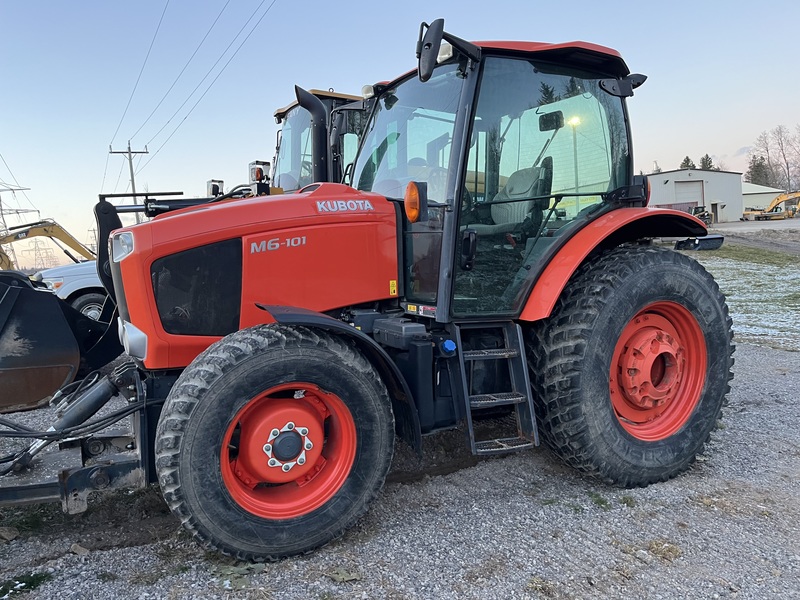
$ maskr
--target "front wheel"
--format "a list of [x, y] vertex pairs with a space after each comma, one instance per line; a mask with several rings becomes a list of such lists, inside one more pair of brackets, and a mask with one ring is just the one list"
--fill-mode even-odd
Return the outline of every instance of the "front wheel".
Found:
[[732, 376], [733, 350], [731, 322], [725, 300], [713, 278], [695, 261], [676, 252], [652, 247], [621, 247], [604, 254], [581, 267], [563, 293], [550, 319], [531, 328], [528, 343], [532, 384], [537, 395], [536, 410], [542, 437], [560, 458], [579, 469], [624, 486], [639, 486], [668, 479], [687, 469], [701, 451], [719, 417]]
[[156, 435], [156, 465], [164, 498], [186, 528], [204, 545], [244, 560], [274, 559], [310, 551], [339, 535], [363, 514], [384, 483], [393, 451], [393, 422], [387, 390], [372, 365], [348, 342], [327, 334], [303, 328], [267, 325], [232, 333], [210, 347], [185, 370], [172, 389], [163, 408]]
[[106, 297], [104, 294], [96, 293], [92, 292], [83, 294], [71, 301], [71, 306], [86, 316], [94, 320], [99, 320]]

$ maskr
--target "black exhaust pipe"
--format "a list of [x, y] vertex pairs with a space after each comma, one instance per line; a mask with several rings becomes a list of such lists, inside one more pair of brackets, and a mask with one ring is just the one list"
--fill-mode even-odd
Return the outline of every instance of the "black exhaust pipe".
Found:
[[328, 182], [327, 137], [327, 111], [321, 100], [309, 92], [296, 85], [295, 92], [299, 105], [311, 114], [311, 133], [313, 162], [312, 167], [313, 182]]

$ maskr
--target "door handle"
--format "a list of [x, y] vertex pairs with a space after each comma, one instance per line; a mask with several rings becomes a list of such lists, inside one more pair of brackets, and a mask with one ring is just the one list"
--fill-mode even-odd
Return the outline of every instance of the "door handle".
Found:
[[466, 228], [468, 229], [463, 230], [461, 238], [460, 261], [460, 266], [462, 270], [470, 271], [474, 268], [474, 263], [477, 250], [477, 232], [473, 229]]

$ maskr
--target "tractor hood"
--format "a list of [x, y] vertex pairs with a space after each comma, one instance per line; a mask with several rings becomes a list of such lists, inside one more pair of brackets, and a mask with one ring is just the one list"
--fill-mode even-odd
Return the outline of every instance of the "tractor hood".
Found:
[[362, 220], [371, 221], [388, 214], [395, 215], [394, 204], [379, 194], [361, 192], [346, 185], [331, 183], [309, 185], [296, 193], [274, 196], [262, 196], [246, 199], [234, 199], [202, 205], [163, 214], [149, 222], [136, 225], [130, 228], [136, 238], [155, 246], [165, 245], [176, 248], [187, 245], [186, 241], [191, 239], [191, 246], [199, 245], [200, 240], [213, 241], [255, 233], [300, 226], [306, 223], [318, 225], [339, 222], [344, 219], [349, 222]]
[[121, 319], [136, 329], [139, 342], [133, 355], [151, 369], [184, 367], [214, 339], [272, 319], [259, 305], [282, 305], [324, 312], [399, 296], [398, 243], [398, 203], [377, 194], [360, 192], [342, 184], [325, 183], [307, 187], [295, 194], [218, 202], [169, 213], [151, 221], [113, 232], [112, 247], [116, 253], [111, 265]]

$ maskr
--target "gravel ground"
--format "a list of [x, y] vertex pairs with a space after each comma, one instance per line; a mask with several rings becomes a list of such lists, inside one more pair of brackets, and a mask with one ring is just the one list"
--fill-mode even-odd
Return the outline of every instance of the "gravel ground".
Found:
[[2, 523], [19, 531], [17, 539], [0, 546], [0, 583], [34, 573], [50, 576], [29, 597], [50, 598], [574, 598], [604, 597], [695, 598], [784, 598], [800, 596], [800, 404], [794, 401], [800, 384], [797, 353], [744, 345], [737, 348], [736, 377], [725, 416], [703, 458], [687, 473], [669, 482], [631, 491], [609, 487], [561, 465], [544, 449], [493, 459], [474, 461], [457, 431], [427, 439], [422, 461], [400, 446], [389, 484], [364, 519], [341, 539], [305, 557], [264, 565], [237, 564], [201, 549], [181, 532], [154, 489], [116, 494], [92, 506], [85, 515], [63, 516], [55, 505], [2, 509]]
[[[202, 549], [183, 532], [154, 487], [130, 493], [118, 492], [93, 502], [85, 515], [63, 515], [58, 505], [0, 508], [0, 600], [17, 581], [36, 586], [28, 598], [504, 598], [800, 598], [800, 404], [795, 401], [800, 385], [800, 353], [739, 343], [736, 354], [735, 377], [724, 416], [705, 453], [689, 472], [671, 481], [641, 489], [625, 490], [605, 485], [562, 465], [544, 448], [499, 458], [478, 460], [470, 455], [462, 433], [450, 432], [426, 438], [422, 460], [399, 441], [387, 487], [364, 518], [342, 538], [309, 555], [266, 565], [241, 564]], [[724, 231], [767, 247], [776, 241], [758, 231]], [[797, 229], [777, 234], [784, 243], [800, 245]], [[45, 422], [48, 416], [40, 411], [28, 416]]]

